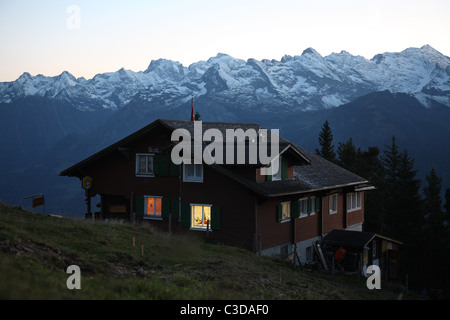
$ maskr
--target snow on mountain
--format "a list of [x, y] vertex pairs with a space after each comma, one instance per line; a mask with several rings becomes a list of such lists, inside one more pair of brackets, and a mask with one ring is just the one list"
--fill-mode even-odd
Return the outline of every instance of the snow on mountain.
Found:
[[450, 58], [443, 55], [429, 45], [419, 48], [409, 48], [401, 52], [378, 54], [370, 60], [360, 56], [354, 56], [347, 52], [333, 53], [324, 57], [312, 48], [308, 48], [299, 56], [284, 56], [280, 61], [274, 60], [237, 59], [222, 53], [205, 61], [200, 61], [185, 67], [178, 62], [162, 59], [152, 61], [146, 70], [137, 72], [123, 69], [113, 72], [99, 74], [88, 80], [81, 78], [77, 79], [67, 71], [56, 77], [47, 77], [42, 75], [32, 76], [28, 73], [22, 74], [16, 81], [0, 83], [0, 102], [7, 103], [29, 96], [38, 96], [69, 100], [80, 109], [87, 110], [98, 108], [119, 109], [135, 98], [155, 105], [171, 108], [187, 102], [193, 97], [207, 96], [215, 101], [238, 105], [244, 109], [251, 109], [255, 107], [268, 111], [276, 108], [281, 111], [294, 110], [314, 110], [336, 107], [369, 92], [387, 90], [412, 94], [427, 106], [436, 101], [450, 107]]

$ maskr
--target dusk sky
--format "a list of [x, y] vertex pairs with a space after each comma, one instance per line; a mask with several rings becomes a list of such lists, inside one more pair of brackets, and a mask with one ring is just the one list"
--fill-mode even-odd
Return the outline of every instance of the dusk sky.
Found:
[[92, 78], [95, 74], [116, 71], [121, 68], [137, 71], [144, 71], [152, 60], [163, 58], [181, 62], [185, 66], [224, 53], [240, 59], [272, 59], [279, 60], [285, 55], [300, 55], [305, 48], [312, 47], [324, 56], [344, 50], [354, 55], [361, 55], [370, 60], [377, 53], [401, 51], [409, 47], [419, 47], [428, 44], [445, 55], [450, 56], [450, 0], [404, 1], [374, 1], [354, 0], [332, 1], [266, 0], [250, 1], [240, 0], [216, 1], [207, 0], [184, 1], [177, 0], [151, 1], [130, 0], [126, 1], [0, 0], [0, 81], [14, 81], [24, 72], [36, 75], [56, 76], [65, 70], [77, 77]]

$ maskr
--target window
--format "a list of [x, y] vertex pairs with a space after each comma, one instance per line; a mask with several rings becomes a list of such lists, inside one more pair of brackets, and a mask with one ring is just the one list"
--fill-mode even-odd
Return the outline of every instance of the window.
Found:
[[144, 202], [144, 218], [154, 218], [161, 219], [162, 198], [160, 197], [156, 197], [146, 196]]
[[361, 209], [361, 192], [357, 192], [355, 193], [348, 193], [347, 196], [347, 211], [352, 211]]
[[272, 165], [274, 161], [279, 161], [278, 166], [278, 171], [272, 175], [272, 181], [279, 180], [283, 179], [282, 178], [282, 165], [281, 167], [282, 161], [281, 156], [273, 160], [271, 166], [271, 171], [273, 167], [273, 165]]
[[136, 176], [154, 176], [153, 167], [153, 154], [136, 154]]
[[211, 205], [203, 205], [191, 204], [191, 228], [194, 229], [206, 230], [207, 228], [208, 222], [209, 220], [209, 227], [211, 230]]
[[299, 201], [300, 211], [300, 217], [306, 217], [308, 214], [308, 199], [302, 199]]
[[283, 202], [282, 204], [281, 202], [281, 207], [282, 213], [281, 220], [285, 220], [290, 219], [290, 202]]
[[201, 164], [184, 164], [183, 169], [184, 174], [183, 177], [183, 181], [190, 182], [203, 182], [203, 165]]
[[314, 247], [310, 246], [306, 248], [306, 261], [311, 262], [313, 261], [313, 248]]
[[319, 210], [316, 207], [316, 198], [314, 197], [312, 197], [308, 199], [309, 203], [310, 211], [310, 215], [314, 215], [316, 211], [317, 210]]
[[336, 193], [329, 196], [329, 214], [333, 214], [337, 213], [337, 193]]

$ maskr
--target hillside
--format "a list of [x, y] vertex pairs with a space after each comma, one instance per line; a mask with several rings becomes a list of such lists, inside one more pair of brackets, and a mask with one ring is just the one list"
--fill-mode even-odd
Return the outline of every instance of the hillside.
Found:
[[[0, 299], [52, 299], [113, 300], [117, 299], [148, 300], [236, 300], [334, 300], [411, 299], [415, 297], [411, 293], [405, 294], [395, 285], [382, 283], [382, 290], [368, 290], [364, 279], [359, 280], [353, 275], [331, 274], [294, 267], [278, 259], [258, 256], [245, 250], [208, 243], [204, 238], [164, 233], [145, 227], [116, 222], [104, 222], [54, 217], [30, 212], [0, 203]], [[81, 272], [81, 290], [70, 290], [65, 286], [69, 275], [66, 270], [69, 265], [79, 265]], [[133, 234], [136, 238], [136, 246], [133, 248]], [[141, 242], [144, 248], [142, 253]]]

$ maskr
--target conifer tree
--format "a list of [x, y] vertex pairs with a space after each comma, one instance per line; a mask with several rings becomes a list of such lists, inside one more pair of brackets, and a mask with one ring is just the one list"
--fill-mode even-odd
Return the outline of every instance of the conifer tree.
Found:
[[358, 171], [359, 161], [358, 156], [362, 154], [360, 150], [357, 151], [351, 137], [349, 140], [345, 143], [339, 143], [337, 153], [338, 157], [337, 162], [340, 166], [354, 173], [360, 174], [356, 171]]
[[419, 263], [424, 257], [423, 239], [421, 237], [423, 234], [423, 221], [422, 200], [420, 194], [421, 181], [416, 176], [418, 171], [414, 169], [415, 161], [409, 155], [406, 149], [400, 152], [396, 142], [395, 137], [393, 137], [391, 146], [386, 147], [386, 149], [383, 153], [382, 160], [384, 168], [384, 178], [382, 182], [382, 193], [379, 200], [383, 203], [383, 221], [384, 233], [402, 242], [402, 262], [401, 267], [402, 273], [410, 275], [411, 282], [420, 283], [423, 279], [423, 272], [422, 265]]
[[444, 214], [445, 218], [446, 228], [449, 229], [450, 227], [450, 188], [447, 188], [445, 192], [445, 206], [444, 204], [445, 212]]
[[400, 153], [396, 144], [395, 137], [392, 137], [392, 141], [391, 146], [386, 146], [386, 148], [383, 152], [381, 159], [384, 169], [384, 178], [380, 187], [382, 188], [383, 192], [382, 200], [383, 204], [382, 212], [380, 212], [380, 217], [382, 222], [381, 229], [381, 233], [386, 233], [391, 236], [395, 235], [393, 228], [395, 225], [395, 218], [396, 200], [398, 197], [398, 185], [399, 175], [398, 175], [400, 164]]
[[319, 155], [325, 159], [334, 162], [336, 162], [336, 155], [334, 150], [334, 146], [332, 143], [333, 139], [333, 135], [327, 119], [322, 127], [322, 129], [319, 135], [319, 140], [320, 150], [316, 148], [316, 154]]
[[449, 263], [448, 254], [447, 236], [444, 221], [445, 221], [441, 197], [442, 179], [437, 175], [433, 167], [430, 172], [426, 177], [427, 186], [423, 190], [425, 198], [424, 201], [424, 209], [426, 221], [426, 225], [425, 240], [427, 244], [426, 249], [427, 257], [426, 255], [427, 269], [425, 273], [427, 278], [427, 283], [431, 288], [438, 289], [443, 289], [442, 285], [449, 280], [446, 273], [446, 269]]

